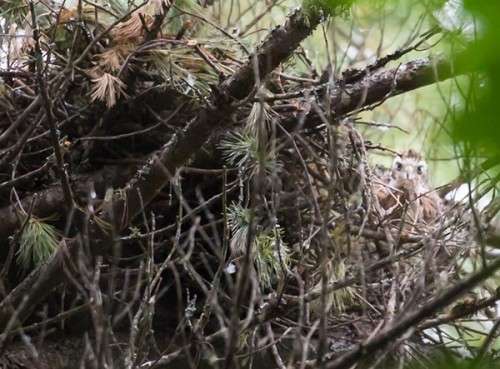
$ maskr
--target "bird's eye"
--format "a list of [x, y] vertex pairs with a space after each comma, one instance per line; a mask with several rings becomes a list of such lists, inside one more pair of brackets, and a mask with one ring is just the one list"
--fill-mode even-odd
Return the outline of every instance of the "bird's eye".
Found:
[[401, 162], [397, 162], [396, 164], [396, 168], [399, 172], [402, 168], [402, 164]]
[[424, 166], [421, 165], [417, 166], [417, 172], [418, 174], [422, 174], [423, 172], [423, 167]]

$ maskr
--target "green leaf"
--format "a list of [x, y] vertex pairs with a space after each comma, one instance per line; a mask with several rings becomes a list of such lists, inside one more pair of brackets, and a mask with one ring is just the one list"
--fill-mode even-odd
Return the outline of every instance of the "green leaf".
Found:
[[471, 86], [466, 96], [462, 96], [463, 105], [456, 116], [452, 121], [452, 136], [456, 143], [464, 146], [466, 154], [470, 156], [481, 156], [492, 157], [500, 155], [500, 126], [497, 121], [500, 114], [500, 104], [498, 104], [498, 96], [500, 96], [500, 71], [498, 67], [500, 62], [500, 50], [498, 46], [498, 38], [500, 34], [500, 1], [487, 1], [469, 0], [464, 3], [466, 10], [475, 18], [476, 32], [476, 40], [469, 42], [465, 56], [459, 61], [470, 70], [480, 72], [471, 78]]

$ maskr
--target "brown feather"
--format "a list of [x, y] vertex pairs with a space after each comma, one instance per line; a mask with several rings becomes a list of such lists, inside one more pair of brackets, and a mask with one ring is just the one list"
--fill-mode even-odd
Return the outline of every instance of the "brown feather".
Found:
[[432, 191], [427, 182], [426, 170], [427, 166], [421, 154], [411, 148], [399, 156], [395, 158], [391, 174], [388, 179], [384, 176], [380, 176], [378, 182], [374, 187], [375, 194], [383, 210], [387, 212], [385, 215], [390, 219], [397, 219], [403, 217], [403, 211], [406, 207], [406, 213], [408, 217], [407, 221], [411, 223], [429, 223], [435, 220], [441, 214], [442, 201], [436, 193]]

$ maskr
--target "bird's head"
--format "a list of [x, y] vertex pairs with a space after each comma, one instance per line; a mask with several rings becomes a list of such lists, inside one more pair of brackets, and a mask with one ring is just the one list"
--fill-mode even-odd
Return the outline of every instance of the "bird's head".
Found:
[[392, 168], [392, 176], [397, 184], [404, 186], [411, 184], [415, 186], [426, 182], [427, 176], [427, 164], [420, 154], [411, 149], [395, 157]]

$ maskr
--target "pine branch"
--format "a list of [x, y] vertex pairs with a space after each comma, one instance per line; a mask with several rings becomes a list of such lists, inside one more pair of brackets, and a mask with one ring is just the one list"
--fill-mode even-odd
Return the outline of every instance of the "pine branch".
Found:
[[[302, 41], [311, 34], [321, 20], [320, 14], [308, 15], [297, 9], [288, 19], [285, 25], [275, 28], [248, 61], [231, 77], [215, 89], [205, 108], [180, 132], [174, 135], [170, 141], [158, 155], [154, 155], [151, 159], [121, 191], [116, 191], [112, 198], [105, 203], [98, 224], [114, 224], [116, 231], [123, 230], [135, 216], [139, 214], [146, 205], [151, 202], [167, 183], [176, 170], [186, 163], [193, 154], [208, 140], [215, 129], [229, 123], [227, 119], [239, 106], [234, 102], [242, 100], [252, 93], [256, 80], [263, 79], [280, 64], [289, 58]], [[8, 325], [11, 329], [26, 319], [37, 305], [56, 287], [64, 281], [64, 270], [65, 264], [70, 267], [71, 261], [77, 259], [83, 237], [94, 241], [91, 245], [91, 252], [96, 255], [105, 252], [113, 243], [112, 236], [107, 233], [94, 221], [89, 225], [88, 234], [78, 236], [59, 249], [51, 261], [35, 270], [8, 295], [0, 304], [0, 328], [5, 329]], [[14, 311], [17, 322], [12, 321]]]

